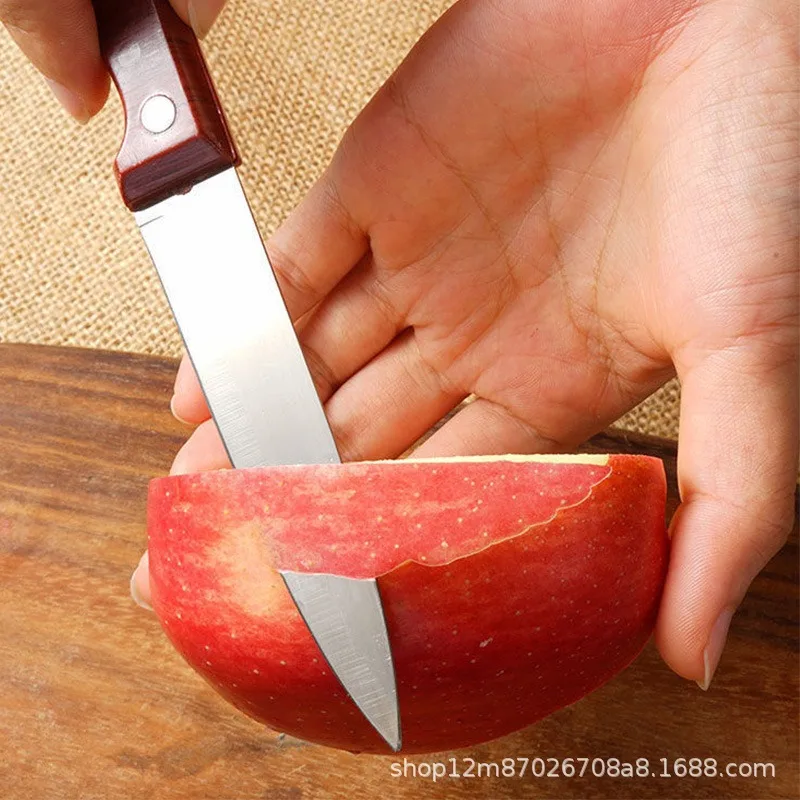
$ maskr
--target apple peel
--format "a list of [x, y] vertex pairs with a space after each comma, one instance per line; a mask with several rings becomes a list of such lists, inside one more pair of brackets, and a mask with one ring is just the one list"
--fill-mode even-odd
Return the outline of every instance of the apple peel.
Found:
[[354, 751], [387, 752], [387, 747], [361, 716], [329, 669], [287, 591], [278, 571], [317, 572], [378, 579], [395, 663], [405, 752], [430, 752], [472, 745], [519, 729], [595, 690], [634, 659], [651, 634], [666, 571], [665, 484], [662, 462], [644, 456], [604, 456], [475, 458], [275, 467], [173, 476], [151, 482], [148, 511], [151, 585], [154, 609], [172, 642], [191, 665], [227, 699], [254, 718], [296, 737]]

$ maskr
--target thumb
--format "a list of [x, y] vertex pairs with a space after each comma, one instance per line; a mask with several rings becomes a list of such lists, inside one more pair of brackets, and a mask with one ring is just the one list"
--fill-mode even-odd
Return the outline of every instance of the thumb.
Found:
[[683, 385], [678, 470], [682, 503], [672, 523], [672, 555], [655, 638], [664, 660], [681, 676], [694, 679], [707, 690], [721, 657], [731, 619], [754, 577], [785, 542], [795, 517], [794, 499], [798, 458], [797, 349], [791, 341], [786, 346], [735, 348], [715, 352], [688, 366], [677, 364]]
[[[18, 46], [44, 77], [57, 99], [74, 118], [85, 123], [103, 107], [108, 95], [109, 79], [100, 54], [95, 17], [91, 0], [0, 0], [0, 19]], [[201, 39], [208, 31], [224, 6], [224, 0], [170, 0], [177, 13], [193, 28]]]
[[109, 81], [100, 56], [94, 13], [90, 0], [6, 0], [0, 0], [0, 19], [17, 44], [47, 81], [56, 97], [72, 116], [84, 123], [104, 105], [108, 92]]

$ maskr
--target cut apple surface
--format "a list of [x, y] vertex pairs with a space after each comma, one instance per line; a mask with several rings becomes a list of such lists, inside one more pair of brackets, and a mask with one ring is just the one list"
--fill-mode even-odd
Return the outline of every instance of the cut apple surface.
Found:
[[595, 690], [634, 659], [652, 632], [666, 572], [668, 545], [665, 523], [666, 488], [662, 462], [647, 456], [515, 456], [275, 467], [211, 472], [157, 479], [150, 484], [148, 515], [152, 605], [170, 639], [190, 664], [226, 698], [250, 716], [295, 737], [352, 751], [388, 752], [388, 748], [360, 714], [330, 670], [287, 591], [279, 570], [378, 579], [394, 660], [400, 705], [404, 752], [432, 752], [468, 746], [518, 730]]

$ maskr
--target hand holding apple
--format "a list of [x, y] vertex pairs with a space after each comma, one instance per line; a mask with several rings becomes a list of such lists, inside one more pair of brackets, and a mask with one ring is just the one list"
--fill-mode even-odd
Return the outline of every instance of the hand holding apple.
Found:
[[[418, 455], [567, 451], [613, 421], [677, 372], [682, 384], [679, 478], [683, 503], [674, 521], [670, 565], [655, 638], [669, 666], [707, 688], [718, 662], [731, 616], [754, 576], [784, 541], [793, 519], [798, 447], [798, 292], [796, 113], [797, 3], [598, 0], [481, 3], [462, 0], [431, 29], [351, 127], [327, 171], [268, 245], [344, 458], [352, 461], [395, 457], [469, 393], [479, 397], [425, 444]], [[227, 461], [186, 361], [176, 383], [175, 413], [199, 427], [176, 459], [174, 472], [221, 468]], [[142, 593], [150, 591], [144, 568], [136, 579]]]

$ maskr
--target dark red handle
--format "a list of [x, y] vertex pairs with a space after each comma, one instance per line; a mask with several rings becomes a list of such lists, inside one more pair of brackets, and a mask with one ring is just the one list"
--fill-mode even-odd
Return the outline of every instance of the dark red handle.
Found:
[[189, 188], [196, 183], [238, 163], [238, 156], [198, 42], [190, 28], [183, 23], [166, 0], [93, 0], [102, 52], [122, 99], [126, 116], [126, 131], [116, 162], [116, 173], [123, 198], [131, 210], [139, 210]]

